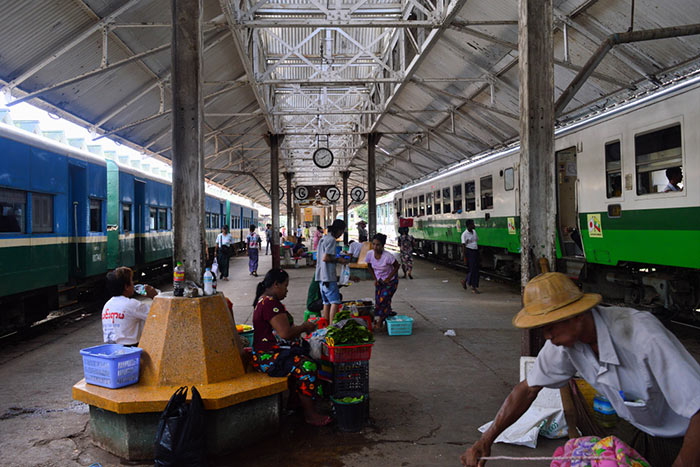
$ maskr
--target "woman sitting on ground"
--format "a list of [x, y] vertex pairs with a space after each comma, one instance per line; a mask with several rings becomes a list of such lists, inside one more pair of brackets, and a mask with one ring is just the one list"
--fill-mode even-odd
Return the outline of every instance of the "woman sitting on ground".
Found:
[[307, 321], [301, 325], [294, 325], [293, 319], [281, 301], [286, 297], [289, 283], [289, 276], [283, 269], [272, 269], [265, 276], [263, 280], [258, 284], [254, 304], [255, 310], [253, 315], [254, 333], [254, 344], [253, 365], [257, 370], [274, 377], [291, 376], [295, 389], [289, 397], [297, 396], [304, 412], [306, 422], [315, 426], [324, 426], [331, 422], [331, 417], [322, 415], [315, 410], [313, 401], [323, 394], [317, 378], [317, 365], [308, 355], [308, 345], [300, 337], [303, 332], [314, 332], [316, 325]]
[[[144, 325], [150, 309], [150, 304], [134, 299], [135, 287], [133, 280], [133, 271], [127, 267], [119, 267], [109, 272], [106, 277], [106, 288], [111, 297], [103, 307], [102, 315], [103, 337], [105, 343], [132, 346], [138, 345]], [[152, 299], [158, 294], [157, 290], [149, 285], [144, 285], [145, 296]]]
[[386, 236], [378, 233], [372, 238], [373, 246], [373, 251], [368, 251], [365, 260], [371, 275], [375, 282], [375, 311], [376, 325], [378, 330], [382, 330], [386, 318], [396, 314], [392, 312], [391, 304], [392, 298], [398, 287], [398, 277], [399, 263], [393, 255], [385, 250]]

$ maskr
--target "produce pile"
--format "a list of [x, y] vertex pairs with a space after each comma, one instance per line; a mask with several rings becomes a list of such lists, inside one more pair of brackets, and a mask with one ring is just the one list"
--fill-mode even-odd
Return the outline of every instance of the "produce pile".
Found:
[[254, 328], [252, 326], [244, 324], [239, 324], [235, 326], [238, 333], [253, 331]]
[[[328, 346], [369, 344], [374, 342], [374, 338], [372, 332], [363, 325], [353, 319], [349, 319], [341, 324], [342, 316], [340, 320], [333, 319], [336, 324], [329, 327], [326, 336], [325, 340]], [[336, 319], [339, 314], [344, 312], [336, 314]]]
[[361, 402], [364, 400], [364, 395], [359, 395], [361, 396], [357, 397], [348, 396], [341, 399], [332, 399], [337, 402], [345, 404], [353, 404]]

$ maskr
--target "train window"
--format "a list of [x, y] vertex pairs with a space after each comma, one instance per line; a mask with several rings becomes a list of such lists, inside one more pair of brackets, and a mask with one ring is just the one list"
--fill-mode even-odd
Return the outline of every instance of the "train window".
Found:
[[434, 213], [435, 214], [441, 214], [441, 208], [440, 193], [439, 191], [435, 193]]
[[419, 207], [418, 198], [417, 196], [413, 198], [413, 217], [418, 216], [419, 212]]
[[462, 213], [462, 184], [457, 185], [453, 186], [453, 213]]
[[26, 233], [26, 222], [25, 217], [27, 198], [27, 194], [23, 191], [0, 188], [0, 232], [5, 233], [15, 232], [16, 233]]
[[400, 216], [403, 216], [403, 200], [404, 199], [400, 198], [398, 200], [398, 211]]
[[433, 209], [432, 205], [433, 201], [433, 193], [431, 192], [426, 195], [426, 214], [428, 215], [432, 215], [433, 213]]
[[511, 166], [510, 168], [506, 168], [504, 171], [504, 188], [506, 191], [510, 191], [514, 189], [514, 170]]
[[616, 198], [621, 196], [622, 192], [621, 165], [621, 149], [619, 141], [605, 143], [605, 157], [606, 179], [606, 190], [607, 198]]
[[406, 216], [404, 217], [412, 217], [412, 198], [407, 198], [406, 201]]
[[475, 185], [475, 181], [470, 181], [465, 183], [465, 194], [466, 198], [465, 203], [465, 211], [472, 211], [476, 210], [476, 202]]
[[637, 181], [637, 194], [642, 195], [660, 192], [683, 191], [682, 174], [682, 140], [680, 123], [670, 127], [642, 134], [635, 135], [635, 154]]
[[150, 208], [149, 215], [149, 227], [151, 231], [157, 230], [157, 209], [155, 208]]
[[451, 210], [450, 195], [450, 189], [451, 188], [447, 187], [442, 190], [443, 203], [442, 201], [443, 209], [443, 213], [448, 214], [452, 212]]
[[102, 200], [96, 199], [89, 199], [89, 217], [90, 223], [89, 227], [91, 232], [103, 232], [102, 223]]
[[421, 216], [425, 215], [425, 195], [420, 195], [419, 198], [419, 215]]
[[158, 230], [167, 230], [168, 225], [167, 220], [167, 209], [158, 209]]
[[51, 195], [32, 193], [32, 233], [46, 233], [53, 232], [53, 196]]
[[493, 208], [493, 187], [492, 176], [489, 176], [480, 178], [480, 180], [481, 209], [484, 210]]
[[122, 228], [125, 233], [131, 232], [132, 228], [131, 211], [131, 204], [122, 204]]

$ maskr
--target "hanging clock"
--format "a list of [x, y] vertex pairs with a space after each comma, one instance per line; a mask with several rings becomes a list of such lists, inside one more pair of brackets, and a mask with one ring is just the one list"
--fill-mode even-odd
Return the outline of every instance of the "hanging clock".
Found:
[[279, 200], [282, 201], [284, 199], [285, 193], [283, 189], [281, 188], [279, 188]]
[[352, 200], [356, 202], [360, 202], [364, 200], [365, 196], [365, 190], [361, 187], [355, 187], [351, 190], [350, 195]]
[[340, 199], [341, 194], [339, 189], [335, 187], [329, 187], [326, 191], [326, 197], [329, 201], [334, 203]]
[[333, 163], [334, 159], [333, 153], [327, 148], [318, 148], [313, 154], [313, 161], [316, 166], [323, 169], [330, 167]]
[[307, 199], [309, 194], [309, 189], [305, 186], [299, 186], [294, 189], [294, 195], [298, 200], [303, 201]]

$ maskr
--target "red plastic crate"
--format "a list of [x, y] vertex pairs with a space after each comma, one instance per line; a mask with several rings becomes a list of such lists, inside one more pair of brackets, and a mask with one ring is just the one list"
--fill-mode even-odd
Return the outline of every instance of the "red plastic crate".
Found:
[[365, 361], [370, 360], [372, 348], [373, 344], [366, 344], [351, 346], [335, 346], [331, 347], [324, 343], [322, 353], [323, 358], [334, 363]]

